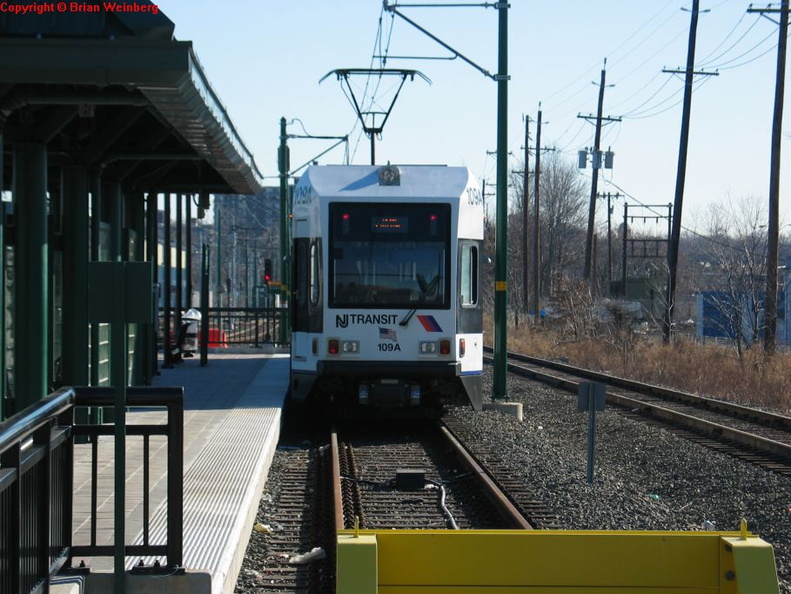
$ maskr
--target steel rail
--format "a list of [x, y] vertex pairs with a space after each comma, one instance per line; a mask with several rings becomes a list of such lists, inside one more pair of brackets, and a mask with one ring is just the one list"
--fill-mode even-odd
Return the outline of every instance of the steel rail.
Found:
[[337, 433], [336, 429], [333, 427], [331, 431], [331, 444], [332, 472], [334, 507], [334, 515], [335, 531], [344, 529], [343, 498], [341, 483], [339, 451]]
[[515, 528], [532, 531], [533, 527], [496, 484], [489, 475], [446, 426], [440, 425], [440, 430], [452, 447], [481, 485], [484, 493], [489, 500], [507, 521]]

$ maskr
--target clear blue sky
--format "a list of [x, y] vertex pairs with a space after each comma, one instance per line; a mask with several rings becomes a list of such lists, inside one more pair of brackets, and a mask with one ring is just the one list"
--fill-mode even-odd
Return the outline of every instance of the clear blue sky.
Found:
[[[280, 117], [301, 120], [288, 125], [289, 134], [350, 135], [350, 153], [353, 163], [369, 163], [369, 145], [339, 82], [332, 76], [319, 85], [319, 79], [334, 69], [380, 67], [373, 54], [389, 53], [388, 68], [418, 69], [433, 81], [406, 82], [377, 147], [377, 162], [465, 164], [476, 176], [494, 181], [496, 137], [496, 83], [460, 60], [401, 60], [392, 56], [447, 56], [447, 52], [403, 20], [383, 12], [380, 0], [159, 0], [158, 5], [175, 22], [177, 39], [190, 40], [213, 86], [265, 176], [275, 176]], [[576, 116], [596, 113], [600, 72], [607, 57], [607, 85], [603, 114], [624, 119], [605, 128], [601, 147], [615, 151], [615, 169], [604, 172], [599, 191], [624, 191], [646, 205], [673, 202], [681, 120], [682, 77], [662, 73], [662, 68], [684, 69], [690, 20], [691, 0], [565, 0], [512, 0], [509, 16], [509, 148], [515, 155], [511, 166], [520, 167], [524, 134], [523, 113], [535, 118], [540, 101], [543, 111], [542, 146], [556, 146], [574, 164], [578, 150], [593, 145], [594, 126]], [[777, 25], [764, 17], [746, 12], [750, 2], [743, 0], [701, 0], [696, 59], [696, 70], [719, 71], [719, 76], [697, 77], [694, 91], [683, 226], [700, 229], [709, 204], [755, 196], [768, 201], [770, 139], [775, 82]], [[491, 8], [404, 8], [400, 10], [491, 73], [497, 72], [497, 12]], [[293, 169], [312, 158], [332, 144], [325, 140], [290, 140]], [[781, 180], [781, 219], [791, 222], [791, 208], [786, 197], [791, 191], [791, 167], [785, 166]], [[394, 79], [384, 78], [378, 88], [376, 110], [388, 105]], [[354, 77], [355, 92], [368, 101], [376, 83]], [[320, 159], [322, 163], [341, 163], [345, 152], [339, 148]], [[790, 161], [789, 133], [784, 133], [783, 163]], [[791, 125], [791, 113], [786, 113], [786, 131]]]

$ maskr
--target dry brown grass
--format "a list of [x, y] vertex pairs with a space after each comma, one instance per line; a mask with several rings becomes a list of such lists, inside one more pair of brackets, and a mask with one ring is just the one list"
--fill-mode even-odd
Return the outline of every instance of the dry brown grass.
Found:
[[[510, 350], [548, 359], [567, 359], [573, 365], [698, 394], [771, 409], [791, 415], [791, 353], [779, 353], [767, 359], [759, 347], [747, 350], [740, 360], [734, 348], [720, 345], [702, 345], [689, 338], [677, 338], [672, 345], [665, 345], [656, 336], [634, 335], [627, 341], [619, 341], [604, 333], [599, 336], [570, 342], [558, 329], [521, 324], [518, 328], [508, 327], [508, 346]], [[491, 319], [485, 322], [486, 343], [493, 344], [493, 325]]]

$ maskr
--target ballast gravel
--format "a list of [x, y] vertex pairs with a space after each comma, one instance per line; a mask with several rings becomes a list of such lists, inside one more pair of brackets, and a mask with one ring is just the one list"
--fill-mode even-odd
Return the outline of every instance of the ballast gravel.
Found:
[[[791, 593], [791, 478], [771, 472], [677, 436], [665, 429], [630, 419], [609, 408], [597, 414], [593, 483], [587, 483], [588, 445], [588, 413], [577, 412], [577, 395], [558, 391], [540, 384], [508, 375], [507, 383], [508, 401], [523, 403], [524, 421], [497, 411], [475, 412], [464, 407], [453, 411], [485, 441], [489, 441], [503, 459], [559, 517], [561, 528], [585, 530], [738, 530], [742, 518], [746, 519], [749, 530], [771, 544], [774, 550], [781, 592]], [[489, 367], [484, 380], [484, 394], [491, 394], [491, 371]]]
[[[524, 421], [494, 410], [477, 412], [461, 407], [452, 412], [501, 455], [502, 460], [558, 515], [560, 528], [586, 530], [738, 530], [741, 518], [746, 518], [749, 530], [773, 545], [781, 593], [791, 594], [791, 478], [778, 475], [672, 434], [667, 430], [628, 418], [609, 408], [597, 414], [593, 484], [587, 484], [588, 413], [577, 412], [577, 396], [508, 375], [507, 382], [508, 400], [523, 403]], [[280, 476], [289, 462], [289, 456], [311, 447], [310, 435], [290, 436], [276, 454], [264, 491], [257, 521], [267, 523], [274, 517], [280, 493]], [[270, 561], [266, 535], [253, 533], [236, 589], [237, 593], [269, 591], [256, 570]], [[491, 394], [491, 368], [485, 368], [484, 394]]]

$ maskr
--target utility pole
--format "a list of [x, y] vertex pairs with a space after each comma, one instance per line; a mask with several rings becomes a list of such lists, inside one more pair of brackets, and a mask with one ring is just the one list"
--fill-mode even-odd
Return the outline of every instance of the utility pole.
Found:
[[763, 345], [765, 353], [769, 355], [775, 353], [777, 322], [777, 298], [779, 247], [779, 195], [782, 128], [784, 92], [788, 30], [789, 0], [782, 0], [780, 9], [767, 8], [763, 9], [748, 8], [748, 12], [769, 13], [780, 13], [775, 95], [772, 134], [769, 196], [767, 262], [767, 280]]
[[[597, 190], [598, 182], [598, 172], [601, 165], [600, 147], [601, 133], [603, 122], [620, 122], [622, 118], [602, 117], [606, 74], [606, 59], [605, 59], [600, 79], [596, 125], [593, 153], [593, 169], [586, 240], [584, 271], [584, 279], [592, 281], [592, 258]], [[579, 118], [590, 120], [594, 119], [592, 115], [584, 116], [578, 114]]]
[[672, 323], [675, 294], [683, 201], [687, 159], [692, 93], [692, 87], [695, 74], [708, 75], [714, 75], [718, 73], [695, 72], [694, 67], [697, 27], [699, 11], [699, 0], [693, 0], [686, 67], [685, 71], [671, 70], [663, 70], [663, 72], [675, 74], [685, 73], [685, 83], [678, 163], [670, 242], [668, 246], [667, 262], [668, 266], [667, 301], [665, 314], [663, 322], [663, 341], [667, 343], [671, 338]]
[[528, 245], [528, 226], [529, 216], [528, 211], [529, 193], [528, 189], [529, 183], [529, 116], [525, 116], [524, 158], [523, 184], [522, 233], [522, 252], [524, 259], [522, 267], [522, 276], [523, 308], [526, 313], [529, 311], [528, 282], [528, 267], [527, 263]]
[[540, 297], [540, 220], [539, 216], [540, 194], [540, 166], [541, 144], [542, 112], [540, 102], [537, 117], [536, 150], [534, 181], [534, 225], [532, 263], [533, 275], [533, 291], [532, 295], [533, 299], [532, 308], [534, 312], [534, 323], [538, 323], [540, 319], [539, 309]]

